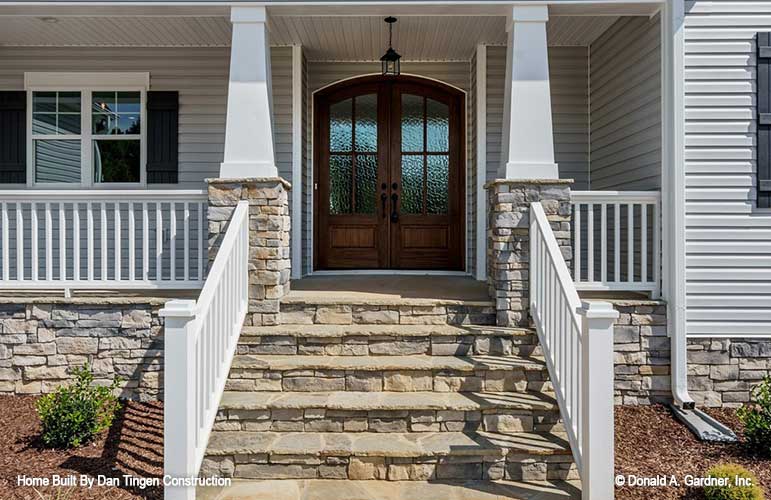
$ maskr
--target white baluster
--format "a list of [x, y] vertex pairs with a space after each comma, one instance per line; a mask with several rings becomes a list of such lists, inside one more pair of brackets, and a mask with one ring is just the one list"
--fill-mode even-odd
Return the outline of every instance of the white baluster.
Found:
[[129, 255], [128, 257], [129, 261], [129, 280], [133, 282], [136, 278], [136, 251], [135, 247], [136, 243], [135, 238], [136, 225], [135, 218], [135, 211], [133, 202], [128, 202], [129, 241], [128, 245]]
[[17, 280], [22, 281], [24, 280], [24, 226], [22, 208], [21, 202], [16, 202], [16, 226], [17, 264]]
[[2, 206], [2, 265], [3, 281], [10, 281], [9, 244], [9, 220], [7, 203], [3, 201]]

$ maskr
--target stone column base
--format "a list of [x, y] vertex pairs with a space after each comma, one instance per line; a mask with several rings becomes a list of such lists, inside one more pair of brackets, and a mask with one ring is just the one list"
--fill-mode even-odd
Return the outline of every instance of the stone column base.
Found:
[[570, 191], [571, 180], [550, 179], [546, 180], [521, 180], [499, 179], [486, 184], [488, 200], [487, 252], [488, 274], [488, 285], [490, 296], [496, 300], [497, 325], [511, 327], [524, 327], [529, 325], [529, 275], [528, 271], [529, 257], [529, 226], [530, 203], [541, 201], [563, 254], [563, 258], [569, 263], [572, 259], [570, 218], [571, 214]]
[[280, 299], [290, 291], [290, 221], [288, 199], [288, 191], [292, 186], [280, 177], [265, 178], [208, 179], [209, 213], [209, 262], [213, 260], [235, 207], [240, 200], [247, 200], [249, 204], [249, 237], [250, 241], [249, 264], [249, 314], [245, 325], [257, 326], [278, 324]]

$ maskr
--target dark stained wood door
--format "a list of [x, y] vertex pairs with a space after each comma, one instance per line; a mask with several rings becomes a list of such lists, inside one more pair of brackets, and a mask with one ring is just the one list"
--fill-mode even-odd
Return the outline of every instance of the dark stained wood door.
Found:
[[463, 130], [463, 94], [438, 82], [409, 77], [386, 78], [365, 76], [321, 91], [315, 95], [315, 223], [315, 269], [390, 269], [463, 270]]

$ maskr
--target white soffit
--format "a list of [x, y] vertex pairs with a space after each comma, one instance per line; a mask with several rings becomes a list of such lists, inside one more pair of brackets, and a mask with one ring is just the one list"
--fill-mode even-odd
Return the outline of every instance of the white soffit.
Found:
[[[231, 28], [228, 18], [221, 16], [126, 16], [118, 17], [98, 16], [76, 17], [16, 16], [0, 16], [0, 46], [153, 47], [223, 47], [230, 46]], [[277, 46], [302, 45], [309, 61], [371, 61], [379, 59], [385, 48], [387, 37], [386, 25], [379, 16], [271, 16], [269, 23], [271, 44]], [[504, 16], [401, 16], [394, 30], [394, 47], [407, 60], [468, 60], [478, 44], [501, 45], [506, 44], [505, 21]], [[587, 46], [617, 20], [618, 16], [553, 16], [547, 25], [549, 44], [553, 46]]]
[[119, 47], [126, 46], [149, 47], [185, 47], [189, 46], [222, 47], [230, 45], [231, 27], [228, 18], [220, 16], [192, 17], [116, 17], [96, 16], [92, 17], [4, 16], [0, 18], [0, 46], [98, 46]]

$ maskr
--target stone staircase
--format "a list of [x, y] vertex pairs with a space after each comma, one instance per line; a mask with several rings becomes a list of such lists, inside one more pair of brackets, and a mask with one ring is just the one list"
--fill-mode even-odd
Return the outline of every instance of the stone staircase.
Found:
[[[293, 298], [290, 294], [281, 302], [280, 326], [244, 327], [202, 469], [202, 475], [221, 475], [244, 480], [302, 480], [290, 486], [306, 492], [334, 480], [337, 499], [349, 498], [341, 492], [353, 489], [350, 499], [387, 498], [359, 490], [377, 487], [384, 480], [438, 486], [429, 490], [408, 489], [410, 498], [467, 498], [463, 491], [487, 492], [490, 498], [571, 498], [580, 496], [576, 471], [533, 330], [496, 327], [493, 304], [486, 301], [399, 299]], [[458, 489], [450, 496], [445, 484], [454, 484]]]

